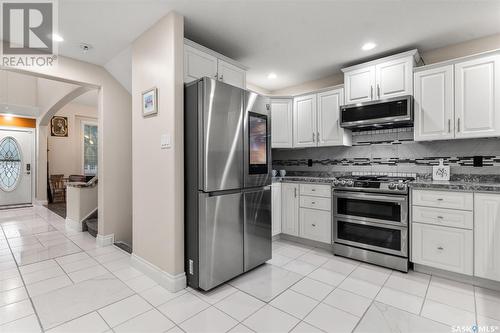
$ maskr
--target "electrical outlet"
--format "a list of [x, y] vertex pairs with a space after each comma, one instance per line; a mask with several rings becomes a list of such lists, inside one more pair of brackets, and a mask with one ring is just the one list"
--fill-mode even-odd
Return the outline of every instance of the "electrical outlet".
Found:
[[194, 274], [194, 264], [193, 260], [189, 260], [189, 274], [192, 275]]

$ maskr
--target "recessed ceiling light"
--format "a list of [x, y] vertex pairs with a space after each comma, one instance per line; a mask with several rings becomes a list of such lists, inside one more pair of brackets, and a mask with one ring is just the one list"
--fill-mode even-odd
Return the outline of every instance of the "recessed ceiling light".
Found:
[[270, 79], [276, 79], [277, 77], [276, 73], [272, 72], [268, 74], [267, 78]]
[[372, 42], [367, 42], [369, 43], [365, 43], [362, 47], [362, 50], [366, 51], [374, 49], [377, 45], [376, 44]]
[[63, 42], [64, 40], [65, 39], [61, 36], [55, 33], [53, 34], [52, 35], [52, 40], [56, 42]]

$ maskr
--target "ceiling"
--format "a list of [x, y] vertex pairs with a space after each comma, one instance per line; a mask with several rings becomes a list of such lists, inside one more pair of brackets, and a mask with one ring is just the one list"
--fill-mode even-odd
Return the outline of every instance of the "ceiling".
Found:
[[[342, 66], [380, 55], [415, 47], [423, 51], [493, 34], [500, 33], [500, 1], [424, 1], [412, 0], [376, 1], [325, 1], [303, 0], [246, 1], [196, 0], [173, 1], [133, 0], [59, 0], [59, 32], [66, 40], [60, 44], [60, 54], [104, 66], [129, 46], [131, 42], [156, 21], [172, 9], [185, 16], [185, 36], [242, 63], [250, 68], [247, 77], [249, 82], [272, 91], [336, 73]], [[365, 52], [360, 49], [364, 42], [372, 41], [379, 45], [373, 50]], [[84, 55], [79, 48], [80, 41], [91, 44], [94, 48]], [[277, 73], [277, 78], [273, 80], [266, 78], [269, 72]]]

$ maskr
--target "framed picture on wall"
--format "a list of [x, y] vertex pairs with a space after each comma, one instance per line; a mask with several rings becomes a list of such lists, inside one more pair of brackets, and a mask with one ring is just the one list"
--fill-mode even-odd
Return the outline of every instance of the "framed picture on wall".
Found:
[[68, 135], [68, 119], [67, 117], [57, 116], [53, 116], [51, 120], [51, 136], [62, 137], [67, 137]]
[[158, 113], [158, 90], [156, 87], [151, 89], [147, 90], [142, 93], [142, 113], [144, 117], [155, 115]]

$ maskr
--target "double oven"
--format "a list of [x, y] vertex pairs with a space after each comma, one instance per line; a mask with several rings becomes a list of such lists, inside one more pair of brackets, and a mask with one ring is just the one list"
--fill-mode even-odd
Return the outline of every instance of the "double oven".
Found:
[[408, 271], [408, 213], [409, 209], [407, 192], [394, 194], [390, 193], [379, 193], [376, 189], [372, 192], [367, 189], [363, 190], [333, 189], [333, 243], [335, 253], [341, 255], [403, 271]]

